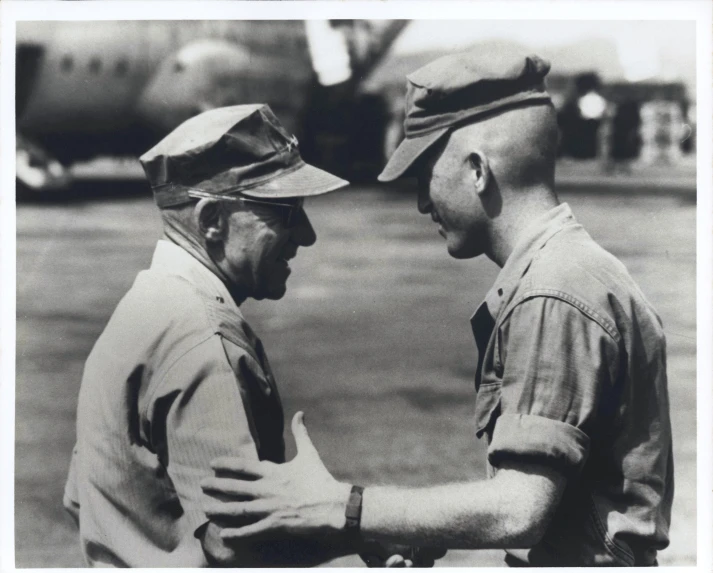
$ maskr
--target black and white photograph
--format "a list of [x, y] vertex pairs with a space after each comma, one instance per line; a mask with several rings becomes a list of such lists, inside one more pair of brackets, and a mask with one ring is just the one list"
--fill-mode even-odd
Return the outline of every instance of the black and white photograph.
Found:
[[670, 566], [711, 570], [711, 287], [711, 14], [708, 2], [283, 2], [12, 2], [2, 4], [2, 126], [0, 390], [3, 406], [0, 568], [169, 567], [521, 567]]

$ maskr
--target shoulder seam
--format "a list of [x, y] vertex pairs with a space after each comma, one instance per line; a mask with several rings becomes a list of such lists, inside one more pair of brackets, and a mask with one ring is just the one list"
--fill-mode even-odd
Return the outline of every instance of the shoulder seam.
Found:
[[545, 289], [541, 288], [528, 290], [514, 300], [504, 314], [501, 323], [505, 322], [516, 307], [527, 300], [540, 297], [553, 298], [558, 299], [576, 308], [595, 322], [610, 336], [617, 345], [621, 342], [621, 337], [615, 328], [608, 319], [586, 304], [577, 298], [565, 292], [554, 289]]
[[233, 337], [226, 336], [226, 333], [219, 330], [214, 334], [218, 334], [217, 335], [245, 351], [247, 355], [262, 367], [260, 361], [252, 348], [248, 345], [238, 341]]

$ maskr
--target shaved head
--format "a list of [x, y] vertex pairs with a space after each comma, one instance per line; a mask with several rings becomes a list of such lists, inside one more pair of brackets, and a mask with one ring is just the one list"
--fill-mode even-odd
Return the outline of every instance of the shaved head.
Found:
[[486, 120], [473, 123], [454, 130], [445, 147], [464, 157], [475, 151], [487, 155], [491, 172], [501, 188], [526, 188], [534, 186], [546, 186], [554, 189], [554, 174], [558, 137], [556, 113], [551, 103], [510, 109], [495, 115]]

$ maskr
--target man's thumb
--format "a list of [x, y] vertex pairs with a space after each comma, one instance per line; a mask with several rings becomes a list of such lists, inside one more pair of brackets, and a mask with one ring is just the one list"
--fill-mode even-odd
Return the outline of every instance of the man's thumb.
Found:
[[304, 418], [304, 413], [300, 410], [293, 417], [291, 426], [297, 449], [297, 453], [304, 455], [318, 454], [316, 449], [312, 443], [303, 420]]

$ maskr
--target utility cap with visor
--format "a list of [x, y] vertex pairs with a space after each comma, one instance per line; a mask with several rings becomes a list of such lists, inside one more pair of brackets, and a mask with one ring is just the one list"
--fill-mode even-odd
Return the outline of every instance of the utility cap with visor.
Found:
[[241, 195], [269, 200], [319, 195], [345, 187], [349, 182], [306, 163], [301, 158], [296, 137], [288, 133], [267, 104], [251, 104], [212, 109], [185, 121], [150, 150], [139, 158], [153, 192], [155, 201], [159, 208], [175, 206], [190, 202], [196, 190], [209, 195]]
[[544, 79], [550, 68], [549, 62], [535, 55], [524, 55], [508, 53], [496, 54], [470, 51], [442, 57], [421, 68], [407, 76], [406, 113], [404, 124], [404, 138], [377, 179], [384, 182], [392, 181], [404, 175], [419, 157], [446, 134], [463, 125], [483, 120], [505, 109], [543, 103], [552, 101], [545, 88]]

